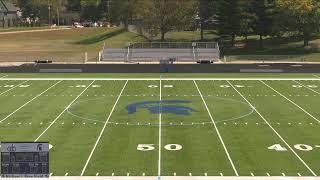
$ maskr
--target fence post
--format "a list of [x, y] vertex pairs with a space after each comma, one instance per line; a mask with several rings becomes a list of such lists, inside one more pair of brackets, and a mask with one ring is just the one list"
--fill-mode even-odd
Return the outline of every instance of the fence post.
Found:
[[89, 53], [85, 52], [84, 64], [86, 64], [88, 59], [88, 54]]
[[102, 54], [101, 50], [98, 55], [98, 62], [102, 61], [101, 60]]

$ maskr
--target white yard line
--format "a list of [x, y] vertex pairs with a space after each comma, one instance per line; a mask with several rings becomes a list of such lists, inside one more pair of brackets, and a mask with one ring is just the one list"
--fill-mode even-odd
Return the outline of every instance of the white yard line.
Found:
[[90, 85], [87, 86], [73, 101], [58, 115], [42, 133], [34, 140], [35, 142], [39, 140], [42, 136], [44, 134], [45, 134], [48, 129], [64, 114], [65, 111], [66, 113], [67, 109], [69, 109], [76, 100], [90, 87], [91, 87], [91, 85], [96, 81], [92, 81], [90, 84]]
[[27, 80], [23, 82], [5, 91], [1, 93], [0, 92], [0, 96], [14, 89], [27, 82], [29, 81]]
[[128, 81], [126, 81], [119, 95], [118, 96], [118, 97], [113, 106], [113, 107], [110, 112], [108, 116], [100, 133], [100, 134], [97, 139], [93, 148], [92, 149], [90, 154], [87, 160], [83, 169], [82, 168], [81, 176], [83, 176], [83, 174], [84, 174], [89, 163], [96, 148], [102, 136], [109, 121], [115, 109], [116, 105], [117, 105], [120, 98], [123, 92], [127, 85]]
[[312, 91], [315, 93], [320, 94], [319, 92], [311, 88], [304, 85], [305, 84], [300, 83], [297, 81], [293, 80], [294, 82]]
[[233, 84], [228, 81], [227, 81], [234, 90], [249, 104], [256, 112], [273, 131], [283, 142], [292, 152], [300, 161], [314, 176], [318, 176], [315, 173], [306, 163], [294, 150], [285, 140], [271, 125], [262, 115], [251, 103], [251, 102], [246, 99], [243, 94], [239, 92], [233, 85]]
[[[175, 80], [182, 81], [186, 81], [201, 80], [205, 81], [218, 80], [225, 81], [230, 80], [247, 81], [251, 81], [264, 80], [271, 81], [275, 80], [280, 81], [290, 81], [294, 80], [305, 81], [320, 81], [320, 77], [318, 78], [168, 78], [162, 77], [162, 80], [177, 81]], [[52, 80], [75, 81], [79, 80], [88, 81], [94, 81], [92, 80], [99, 81], [105, 81], [109, 80], [118, 81], [127, 81], [125, 80], [132, 81], [147, 81], [145, 80], [153, 81], [157, 81], [160, 79], [158, 78], [3, 78], [0, 80], [24, 80], [35, 81], [46, 80], [44, 81]]]
[[262, 83], [266, 86], [271, 89], [278, 94], [294, 105], [304, 112], [305, 113], [315, 120], [319, 123], [320, 123], [320, 120], [315, 117], [312, 115], [307, 111], [291, 100], [284, 95], [273, 88], [269, 85], [262, 81], [259, 81]]
[[33, 101], [39, 97], [43, 94], [45, 93], [54, 87], [62, 81], [59, 81], [44, 91], [33, 98], [21, 106], [11, 113], [1, 120], [0, 119], [0, 123], [1, 123], [10, 117], [18, 111]]
[[162, 126], [161, 128], [162, 124], [162, 109], [161, 105], [163, 104], [161, 104], [162, 98], [162, 85], [161, 76], [159, 81], [160, 85], [159, 91], [160, 95], [159, 101], [160, 99], [159, 108], [159, 135], [158, 139], [159, 137], [158, 153], [158, 177], [162, 176], [161, 175], [161, 152], [162, 146], [161, 148], [162, 144], [161, 142], [162, 138], [161, 136]]
[[216, 124], [208, 107], [205, 100], [204, 99], [204, 98], [196, 82], [197, 81], [193, 81], [203, 102], [210, 117], [215, 129], [218, 136], [227, 156], [236, 176], [240, 176], [239, 175], [232, 160], [227, 148], [226, 147], [221, 135], [220, 134], [220, 133]]
[[318, 76], [314, 74], [313, 75], [314, 77], [319, 78], [320, 78], [320, 76]]

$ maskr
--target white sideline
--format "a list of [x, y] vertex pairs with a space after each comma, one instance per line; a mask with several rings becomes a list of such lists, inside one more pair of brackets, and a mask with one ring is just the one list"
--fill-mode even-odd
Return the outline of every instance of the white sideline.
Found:
[[271, 89], [278, 94], [294, 105], [304, 112], [305, 113], [315, 120], [319, 123], [320, 123], [320, 120], [315, 117], [307, 111], [291, 100], [284, 95], [273, 88], [269, 85], [262, 81], [259, 81], [262, 83], [266, 86]]
[[311, 88], [304, 85], [305, 84], [300, 83], [297, 81], [293, 80], [294, 82], [312, 91], [315, 93], [320, 94], [319, 92]]
[[[186, 80], [184, 81], [203, 80], [209, 80], [207, 81], [214, 80], [219, 80], [223, 81], [230, 80], [249, 81], [265, 80], [270, 81], [276, 80], [277, 81], [289, 81], [293, 80], [306, 81], [320, 81], [320, 77], [318, 78], [167, 78], [163, 77], [162, 80], [166, 80], [173, 81], [177, 80], [181, 81]], [[148, 80], [157, 81], [160, 79], [158, 78], [2, 78], [1, 80], [23, 80], [36, 81], [47, 80], [45, 81], [52, 80], [75, 81], [79, 80], [88, 81], [93, 81], [91, 80], [100, 81], [112, 80], [115, 81], [144, 81]]]
[[160, 99], [159, 108], [159, 135], [158, 139], [159, 137], [158, 153], [158, 177], [162, 176], [161, 175], [161, 153], [162, 145], [161, 140], [162, 140], [161, 136], [162, 126], [161, 128], [162, 124], [162, 109], [161, 105], [162, 97], [162, 80], [161, 82], [162, 77], [160, 77], [159, 84], [160, 82], [160, 86], [159, 90], [160, 96], [159, 101]]
[[111, 110], [107, 118], [107, 120], [106, 120], [102, 129], [99, 136], [98, 137], [94, 146], [89, 156], [83, 169], [81, 173], [81, 175], [82, 177], [89, 163], [96, 148], [102, 136], [111, 116], [112, 115], [119, 100], [128, 82], [129, 81], [126, 81], [117, 99], [114, 104], [114, 105]]
[[[248, 176], [237, 177], [227, 176], [222, 177], [220, 176], [191, 176], [193, 177], [187, 176], [164, 176], [163, 175], [162, 180], [236, 180], [288, 180], [319, 180], [319, 178], [317, 177], [294, 177], [272, 176], [268, 177], [260, 176], [254, 176], [256, 177]], [[77, 176], [51, 176], [49, 179], [55, 180], [108, 180], [155, 180], [158, 178], [155, 176], [92, 176], [88, 177], [84, 176], [81, 177]], [[10, 178], [10, 180], [21, 180], [21, 178]], [[37, 178], [37, 180], [49, 180], [47, 179], [49, 178]], [[29, 180], [35, 180], [35, 178], [24, 178], [22, 179]]]
[[18, 87], [23, 84], [27, 82], [29, 82], [27, 81], [29, 80], [25, 81], [7, 90], [1, 93], [0, 94], [1, 95], [2, 95], [16, 88], [17, 87]]
[[76, 100], [90, 87], [91, 87], [91, 85], [96, 81], [92, 81], [77, 97], [60, 113], [48, 127], [34, 140], [34, 142], [38, 141], [45, 132], [59, 119], [67, 109], [69, 109]]
[[220, 134], [220, 133], [215, 122], [209, 109], [199, 88], [196, 82], [197, 81], [193, 81], [203, 102], [210, 117], [215, 129], [218, 136], [227, 156], [232, 167], [236, 175], [236, 176], [240, 176], [239, 175], [232, 160], [227, 148], [226, 147], [221, 135]]
[[242, 94], [243, 93], [241, 93], [228, 81], [227, 81], [238, 94], [249, 104], [264, 121], [273, 131], [286, 145], [292, 152], [301, 162], [314, 176], [318, 176], [315, 173], [306, 163], [294, 150], [284, 139], [271, 125], [260, 113]]
[[51, 86], [47, 89], [30, 100], [21, 106], [11, 113], [1, 120], [0, 119], [0, 123], [1, 123], [10, 117], [18, 111], [33, 101], [39, 97], [43, 94], [50, 90], [50, 89], [54, 87], [62, 81], [58, 81], [58, 82]]

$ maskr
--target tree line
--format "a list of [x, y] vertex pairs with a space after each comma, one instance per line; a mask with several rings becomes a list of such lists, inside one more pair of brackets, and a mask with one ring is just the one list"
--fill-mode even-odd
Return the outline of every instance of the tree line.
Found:
[[280, 37], [287, 34], [297, 34], [302, 36], [304, 40], [304, 45], [308, 47], [311, 37], [319, 32], [320, 26], [320, 0], [11, 0], [22, 8], [23, 16], [36, 16], [44, 19], [48, 18], [48, 5], [53, 12], [51, 18], [57, 18], [57, 13], [53, 13], [62, 11], [67, 12], [78, 12], [81, 20], [88, 20], [95, 21], [102, 20], [117, 24], [121, 22], [127, 25], [139, 21], [152, 35], [161, 35], [161, 40], [165, 40], [166, 33], [170, 31], [191, 30], [200, 29], [203, 40], [205, 30], [211, 30], [221, 38], [230, 40], [232, 47], [235, 43], [236, 36], [244, 37], [247, 41], [248, 36], [255, 35], [260, 36], [260, 47], [263, 46], [263, 36]]

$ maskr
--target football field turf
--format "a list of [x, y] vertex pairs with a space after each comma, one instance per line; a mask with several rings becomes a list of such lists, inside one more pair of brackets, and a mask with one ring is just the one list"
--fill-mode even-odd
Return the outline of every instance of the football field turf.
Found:
[[50, 75], [40, 78], [35, 75], [29, 76], [0, 74], [0, 141], [48, 141], [52, 146], [50, 153], [50, 171], [53, 176], [217, 176], [315, 176], [320, 175], [320, 75], [291, 75], [286, 78], [274, 77], [270, 78], [260, 77], [222, 78], [170, 78], [166, 77], [150, 78], [113, 78], [60, 78]]

